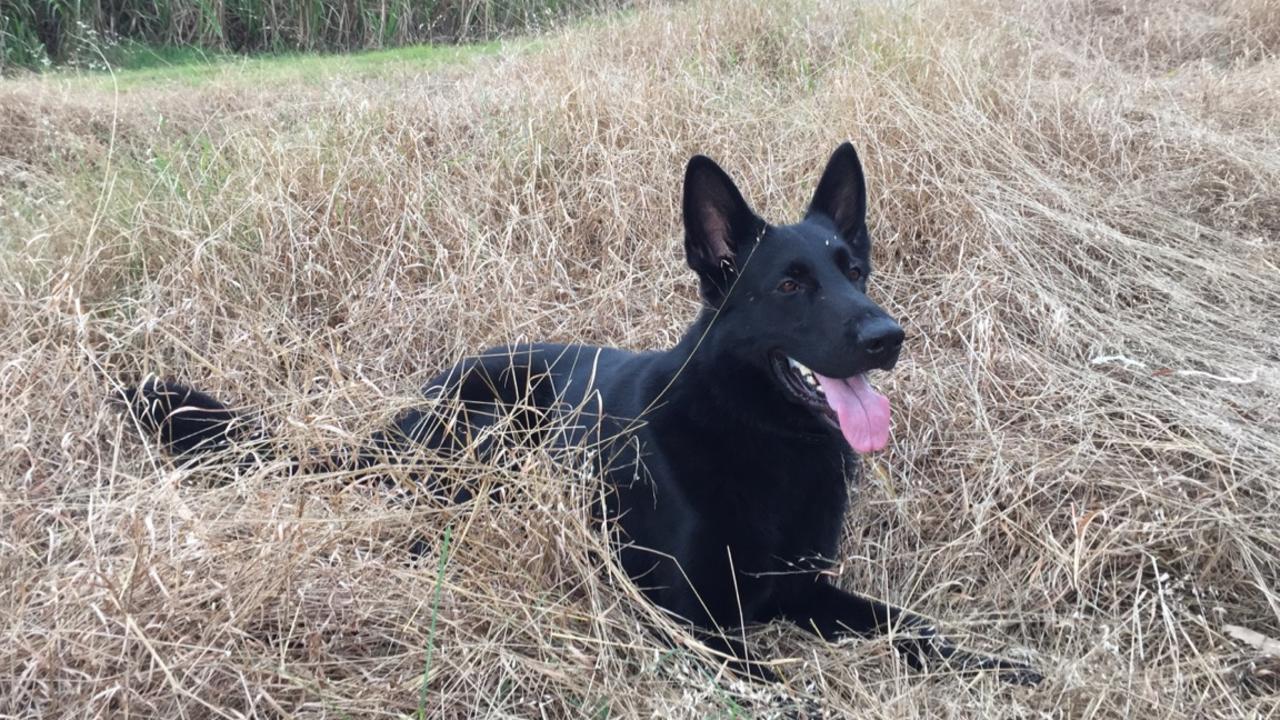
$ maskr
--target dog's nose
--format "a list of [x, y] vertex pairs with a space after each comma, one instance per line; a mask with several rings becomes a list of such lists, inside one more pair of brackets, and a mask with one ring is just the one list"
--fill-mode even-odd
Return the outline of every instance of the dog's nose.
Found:
[[857, 335], [857, 341], [860, 348], [870, 356], [888, 356], [895, 355], [900, 349], [905, 337], [904, 331], [899, 324], [888, 318], [877, 318], [864, 324], [859, 329]]

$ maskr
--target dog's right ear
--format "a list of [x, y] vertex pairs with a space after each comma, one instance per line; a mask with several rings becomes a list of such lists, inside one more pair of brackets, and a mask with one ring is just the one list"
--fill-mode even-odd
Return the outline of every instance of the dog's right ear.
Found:
[[855, 246], [861, 243], [869, 243], [865, 223], [867, 204], [867, 193], [863, 170], [857, 154], [852, 144], [848, 140], [839, 146], [828, 161], [808, 211], [806, 217], [822, 216], [829, 220], [845, 240]]
[[758, 239], [765, 226], [765, 222], [754, 213], [728, 175], [709, 157], [697, 155], [690, 159], [685, 174], [683, 197], [683, 212], [687, 264], [699, 275], [703, 299], [711, 305], [716, 307], [722, 302], [738, 272], [740, 260]]

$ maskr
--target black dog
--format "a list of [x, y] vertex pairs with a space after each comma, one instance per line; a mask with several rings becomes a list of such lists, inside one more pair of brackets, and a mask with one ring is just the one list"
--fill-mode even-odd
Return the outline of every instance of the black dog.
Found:
[[[831, 156], [805, 218], [798, 224], [771, 226], [752, 211], [726, 173], [707, 157], [695, 156], [686, 169], [683, 204], [686, 260], [699, 277], [704, 308], [681, 341], [669, 351], [636, 353], [610, 348], [540, 344], [498, 348], [464, 361], [429, 383], [427, 395], [448, 400], [406, 414], [362, 448], [324, 460], [325, 467], [370, 467], [380, 458], [422, 446], [435, 454], [474, 453], [491, 456], [512, 427], [526, 440], [560, 448], [591, 447], [608, 490], [602, 512], [619, 530], [618, 556], [623, 567], [654, 603], [699, 628], [709, 645], [736, 658], [737, 671], [772, 679], [770, 669], [748, 661], [732, 629], [783, 617], [826, 639], [899, 632], [894, 644], [915, 667], [933, 663], [963, 671], [992, 670], [1015, 682], [1037, 683], [1041, 676], [1023, 664], [963, 651], [941, 637], [918, 615], [841, 590], [824, 573], [837, 556], [850, 479], [857, 475], [858, 455], [885, 447], [889, 431], [889, 402], [868, 384], [867, 372], [894, 368], [904, 337], [903, 329], [866, 295], [870, 269], [864, 176], [856, 152], [847, 142]], [[151, 381], [124, 394], [138, 421], [177, 454], [225, 448], [254, 430], [218, 401], [188, 388]]]

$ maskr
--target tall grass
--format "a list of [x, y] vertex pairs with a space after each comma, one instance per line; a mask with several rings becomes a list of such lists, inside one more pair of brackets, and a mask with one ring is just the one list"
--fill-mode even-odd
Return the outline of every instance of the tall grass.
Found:
[[[124, 90], [40, 75], [0, 81], [0, 716], [26, 718], [386, 717], [477, 718], [1173, 718], [1280, 718], [1280, 662], [1257, 637], [1280, 639], [1280, 20], [1276, 0], [1065, 0], [1046, 4], [1019, 0], [707, 0], [663, 6], [553, 32], [534, 47], [431, 70], [397, 67], [263, 87], [258, 74], [221, 74], [200, 85], [144, 84]], [[737, 684], [618, 569], [589, 513], [595, 480], [536, 451], [440, 471], [440, 481], [494, 482], [504, 493], [461, 504], [402, 504], [343, 475], [292, 475], [284, 466], [175, 468], [104, 402], [114, 384], [150, 371], [191, 381], [260, 415], [288, 455], [363, 438], [420, 398], [416, 387], [460, 357], [497, 343], [542, 339], [644, 348], [670, 347], [697, 309], [697, 287], [681, 256], [680, 178], [691, 153], [715, 156], [769, 220], [800, 215], [833, 146], [854, 140], [867, 167], [874, 273], [869, 290], [908, 330], [902, 362], [875, 380], [895, 404], [892, 446], [868, 459], [832, 581], [924, 612], [970, 645], [1030, 657], [1050, 678], [1038, 689], [1010, 688], [993, 679], [910, 672], [880, 639], [828, 645], [784, 624], [749, 630], [748, 641], [787, 681], [770, 689]]]
[[301, 50], [346, 50], [389, 47], [415, 42], [434, 41], [455, 42], [490, 38], [513, 32], [529, 32], [546, 28], [566, 18], [624, 5], [624, 0], [287, 0], [7, 0], [0, 4], [0, 70], [79, 60], [93, 60], [100, 47], [125, 39], [159, 45], [186, 45], [237, 52]]

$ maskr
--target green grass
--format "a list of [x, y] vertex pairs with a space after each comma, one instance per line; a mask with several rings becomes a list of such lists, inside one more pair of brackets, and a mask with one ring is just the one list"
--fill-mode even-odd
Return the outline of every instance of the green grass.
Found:
[[435, 636], [441, 593], [443, 585], [446, 566], [448, 561], [451, 541], [452, 527], [446, 527], [444, 532], [432, 605], [432, 611], [427, 641], [426, 654], [419, 695], [417, 716], [419, 720], [423, 720], [426, 716], [426, 705], [432, 660], [435, 643]]
[[189, 45], [159, 45], [127, 40], [102, 50], [108, 66], [115, 70], [142, 70], [217, 63], [244, 59], [243, 56], [219, 50], [202, 48]]
[[63, 79], [68, 78], [123, 89], [167, 83], [195, 86], [219, 80], [238, 79], [260, 83], [293, 83], [320, 82], [337, 74], [346, 77], [372, 75], [412, 69], [429, 69], [493, 54], [503, 47], [522, 47], [533, 41], [490, 41], [478, 43], [457, 45], [413, 45], [390, 49], [339, 54], [295, 53], [249, 56], [191, 48], [155, 47], [132, 43], [125, 49], [108, 57], [108, 70], [63, 69], [52, 72], [50, 76]]

